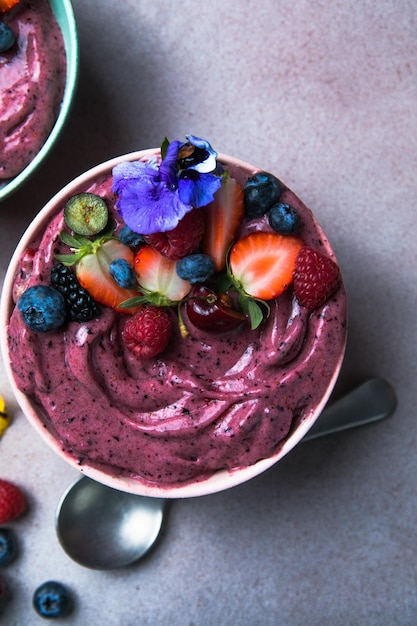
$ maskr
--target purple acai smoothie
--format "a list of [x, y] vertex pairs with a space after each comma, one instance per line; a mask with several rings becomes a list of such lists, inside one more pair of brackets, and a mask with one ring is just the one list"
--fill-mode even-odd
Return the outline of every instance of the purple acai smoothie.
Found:
[[[172, 322], [172, 333], [167, 347], [154, 358], [140, 359], [126, 347], [122, 331], [131, 314], [103, 306], [99, 317], [85, 323], [71, 321], [61, 328], [47, 332], [36, 332], [27, 327], [17, 306], [13, 309], [8, 330], [10, 359], [17, 386], [33, 401], [46, 428], [58, 439], [63, 450], [81, 465], [97, 467], [110, 475], [134, 477], [143, 482], [164, 487], [204, 480], [218, 470], [236, 470], [276, 454], [289, 434], [311, 417], [332, 383], [343, 353], [346, 339], [346, 296], [341, 278], [337, 287], [325, 303], [312, 310], [300, 305], [291, 286], [269, 303], [270, 311], [254, 331], [246, 321], [226, 332], [214, 332], [195, 327], [187, 315], [187, 307], [181, 307], [186, 332], [181, 332], [177, 307], [165, 307]], [[60, 238], [60, 231], [66, 228], [63, 214], [66, 197], [50, 220], [27, 247], [15, 276], [14, 301], [33, 284], [49, 284], [51, 268], [56, 262], [55, 254], [68, 253], [68, 248]], [[304, 243], [334, 260], [333, 251], [312, 213], [285, 185], [279, 202], [293, 206], [300, 219], [298, 235]], [[117, 236], [125, 223], [116, 205], [117, 197], [112, 189], [113, 178], [110, 170], [84, 190], [105, 199]], [[252, 232], [272, 232], [267, 215], [243, 218], [236, 236], [237, 241]], [[242, 188], [257, 170], [225, 161], [223, 166]]]
[[0, 52], [0, 186], [19, 174], [32, 160], [42, 147], [51, 131], [58, 116], [64, 92], [66, 76], [66, 56], [62, 34], [47, 0], [21, 0], [15, 7], [3, 15], [2, 19], [12, 30], [15, 36], [15, 42], [12, 47], [4, 52]]

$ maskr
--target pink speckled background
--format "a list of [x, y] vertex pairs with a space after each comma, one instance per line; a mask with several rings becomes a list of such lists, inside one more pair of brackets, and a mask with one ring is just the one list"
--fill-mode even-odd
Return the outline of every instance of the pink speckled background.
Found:
[[313, 209], [337, 252], [350, 298], [350, 336], [338, 394], [370, 376], [383, 376], [395, 387], [399, 400], [398, 411], [386, 421], [301, 445], [275, 467], [253, 481], [231, 491], [198, 499], [173, 502], [158, 546], [146, 559], [127, 569], [109, 573], [89, 571], [73, 563], [60, 548], [54, 532], [54, 512], [60, 495], [77, 475], [41, 442], [18, 409], [4, 375], [0, 370], [0, 391], [5, 397], [14, 422], [0, 442], [0, 475], [21, 484], [30, 496], [31, 512], [13, 526], [21, 541], [21, 557], [3, 573], [14, 595], [0, 622], [6, 626], [30, 626], [44, 623], [30, 607], [33, 588], [48, 578], [60, 579], [74, 590], [78, 610], [61, 624], [196, 626], [409, 626], [417, 624], [417, 420], [417, 333], [416, 329], [417, 267], [415, 252], [417, 180], [417, 11], [415, 1], [228, 0], [170, 2], [166, 0], [72, 0], [79, 30], [81, 60], [79, 89], [69, 124], [50, 158], [28, 185], [0, 206], [0, 272], [2, 278], [13, 249], [30, 219], [63, 184], [98, 162], [132, 150], [158, 146], [165, 135], [174, 140], [190, 132], [208, 138], [218, 151], [238, 156], [278, 175]]

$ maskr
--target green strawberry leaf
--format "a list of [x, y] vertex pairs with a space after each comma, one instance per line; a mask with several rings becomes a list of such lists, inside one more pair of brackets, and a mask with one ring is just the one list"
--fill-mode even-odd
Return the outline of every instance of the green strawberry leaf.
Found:
[[161, 158], [164, 159], [166, 155], [168, 148], [170, 142], [169, 141], [167, 137], [165, 137], [161, 145]]

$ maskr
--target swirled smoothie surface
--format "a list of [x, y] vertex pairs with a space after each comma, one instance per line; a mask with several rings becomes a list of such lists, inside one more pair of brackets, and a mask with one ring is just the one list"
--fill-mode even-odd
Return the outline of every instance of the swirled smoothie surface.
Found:
[[[71, 322], [63, 329], [46, 333], [34, 333], [24, 323], [16, 306], [8, 329], [11, 362], [17, 384], [34, 402], [45, 425], [59, 440], [63, 449], [81, 464], [87, 463], [114, 475], [129, 475], [150, 483], [169, 486], [204, 479], [219, 469], [233, 469], [250, 465], [277, 452], [290, 431], [313, 412], [328, 388], [344, 348], [346, 319], [345, 293], [342, 282], [331, 298], [322, 306], [311, 313], [298, 305], [291, 289], [271, 303], [271, 313], [255, 331], [246, 324], [226, 333], [204, 332], [193, 327], [184, 315], [189, 334], [185, 339], [180, 333], [174, 308], [169, 310], [173, 320], [173, 335], [167, 348], [154, 359], [139, 360], [125, 347], [121, 332], [129, 316], [105, 307], [100, 318], [84, 324]], [[21, 260], [15, 283], [15, 299], [30, 285], [49, 282], [55, 254], [64, 251], [58, 234], [64, 225], [61, 209]], [[306, 244], [332, 255], [328, 243], [309, 209], [287, 188], [281, 200], [294, 206], [300, 215], [302, 224], [300, 235]], [[116, 222], [116, 234], [122, 225], [111, 189], [111, 177], [93, 184], [89, 190], [105, 199]], [[264, 216], [242, 223], [240, 236], [256, 230], [271, 230]], [[236, 170], [233, 174], [243, 186], [250, 173]]]
[[9, 50], [0, 54], [0, 185], [18, 174], [25, 168], [39, 151], [50, 133], [58, 115], [64, 92], [66, 73], [66, 58], [62, 34], [47, 0], [22, 0], [17, 6], [2, 17], [15, 34], [16, 42]]

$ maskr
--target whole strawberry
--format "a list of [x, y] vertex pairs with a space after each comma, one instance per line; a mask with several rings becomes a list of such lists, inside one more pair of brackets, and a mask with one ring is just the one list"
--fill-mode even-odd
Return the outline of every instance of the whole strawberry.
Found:
[[173, 230], [144, 236], [144, 240], [164, 256], [172, 260], [177, 260], [195, 251], [199, 246], [203, 236], [204, 230], [204, 212], [198, 209], [194, 209], [185, 215]]
[[26, 499], [22, 491], [14, 484], [1, 478], [0, 480], [0, 525], [7, 523], [17, 518], [22, 515], [26, 508]]
[[299, 304], [311, 311], [322, 305], [328, 300], [338, 287], [340, 280], [340, 271], [338, 265], [331, 259], [310, 246], [303, 246], [297, 257], [293, 283], [294, 293]]
[[128, 319], [123, 328], [122, 335], [128, 349], [136, 356], [142, 358], [153, 358], [163, 351], [167, 345], [171, 334], [171, 321], [169, 316], [165, 310], [159, 307], [153, 306], [144, 306], [131, 317]]

